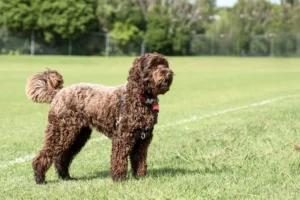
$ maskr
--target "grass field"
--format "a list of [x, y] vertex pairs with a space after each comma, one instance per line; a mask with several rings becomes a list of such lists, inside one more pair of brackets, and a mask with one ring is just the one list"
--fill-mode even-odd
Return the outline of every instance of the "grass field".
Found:
[[133, 58], [65, 57], [12, 57], [0, 56], [0, 63], [0, 185], [0, 199], [169, 199], [300, 199], [300, 152], [294, 145], [300, 145], [300, 59], [282, 58], [273, 59], [263, 58], [241, 58], [209, 57], [169, 58], [170, 65], [176, 74], [171, 91], [160, 98], [160, 109], [159, 122], [155, 128], [153, 140], [149, 150], [148, 163], [148, 174], [145, 178], [137, 180], [132, 177], [129, 170], [127, 182], [113, 183], [109, 176], [111, 142], [95, 131], [91, 140], [76, 158], [71, 167], [71, 175], [79, 179], [75, 181], [65, 181], [59, 180], [52, 166], [47, 174], [48, 185], [36, 185], [33, 180], [31, 159], [41, 146], [47, 119], [48, 105], [29, 102], [25, 94], [25, 86], [27, 77], [46, 68], [55, 69], [63, 74], [66, 86], [81, 82], [99, 83], [107, 85], [116, 85], [124, 83]]

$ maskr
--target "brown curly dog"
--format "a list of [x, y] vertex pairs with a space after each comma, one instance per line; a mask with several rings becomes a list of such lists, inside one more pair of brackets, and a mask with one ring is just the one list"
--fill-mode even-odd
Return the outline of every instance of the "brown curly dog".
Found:
[[93, 84], [78, 84], [63, 88], [63, 78], [57, 71], [49, 70], [29, 77], [26, 86], [26, 93], [29, 98], [35, 102], [42, 103], [51, 103], [44, 140], [42, 148], [33, 160], [32, 166], [34, 173], [34, 177], [37, 184], [45, 184], [45, 174], [53, 162], [57, 172], [60, 178], [67, 180], [71, 179], [69, 172], [69, 167], [73, 159], [80, 151], [90, 137], [93, 128], [112, 139], [111, 170], [111, 176], [114, 181], [120, 181], [126, 178], [128, 162], [128, 156], [130, 157], [131, 165], [134, 176], [138, 177], [146, 175], [147, 167], [146, 159], [148, 147], [151, 141], [154, 126], [157, 122], [159, 108], [157, 95], [164, 94], [169, 90], [173, 80], [173, 72], [169, 68], [168, 60], [158, 53], [145, 54], [135, 60], [127, 78], [128, 82], [124, 85], [114, 87], [110, 87]]

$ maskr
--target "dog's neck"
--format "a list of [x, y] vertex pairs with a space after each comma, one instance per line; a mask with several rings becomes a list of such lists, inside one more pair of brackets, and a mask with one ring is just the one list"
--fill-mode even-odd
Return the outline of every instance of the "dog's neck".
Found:
[[134, 81], [128, 80], [126, 87], [127, 94], [125, 98], [129, 100], [129, 99], [134, 100], [131, 98], [136, 98], [144, 104], [144, 105], [149, 106], [149, 105], [151, 106], [153, 111], [159, 111], [158, 98], [157, 96], [151, 93], [143, 88], [144, 86]]
[[158, 96], [150, 95], [148, 93], [148, 95], [140, 93], [139, 92], [138, 97], [143, 103], [144, 103], [152, 106], [152, 110], [157, 111], [159, 111], [159, 106], [158, 101], [159, 101], [157, 97]]
[[150, 93], [144, 92], [140, 92], [138, 93], [141, 98], [148, 99], [157, 99], [157, 96]]

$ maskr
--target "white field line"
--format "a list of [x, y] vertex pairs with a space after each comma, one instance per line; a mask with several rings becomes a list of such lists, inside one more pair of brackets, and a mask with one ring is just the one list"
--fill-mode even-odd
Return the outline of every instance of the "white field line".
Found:
[[266, 100], [265, 100], [255, 103], [248, 105], [237, 107], [220, 111], [205, 115], [199, 116], [193, 116], [190, 118], [189, 118], [175, 122], [166, 124], [167, 125], [158, 126], [158, 128], [163, 128], [173, 126], [175, 126], [203, 119], [221, 115], [226, 114], [230, 112], [232, 112], [249, 108], [257, 107], [272, 103], [278, 101], [295, 97], [300, 97], [300, 95], [286, 95], [288, 96], [283, 96]]
[[[248, 105], [233, 108], [220, 111], [205, 115], [199, 116], [193, 116], [190, 118], [171, 123], [166, 124], [166, 125], [159, 126], [157, 127], [162, 129], [166, 127], [176, 126], [194, 121], [221, 115], [236, 111], [245, 109], [250, 108], [257, 107], [272, 103], [278, 101], [282, 100], [296, 97], [300, 97], [300, 95], [286, 95], [288, 96], [283, 96], [270, 99], [261, 101], [259, 102]], [[25, 162], [32, 160], [35, 155], [36, 154], [29, 154], [31, 155], [26, 155], [22, 157], [16, 158], [15, 160], [9, 161], [5, 164], [0, 164], [0, 168], [6, 168], [12, 165]], [[101, 137], [90, 140], [90, 143], [98, 142], [107, 139], [107, 137], [103, 136], [101, 136]]]
[[5, 164], [1, 165], [0, 164], [0, 168], [6, 168], [12, 165], [25, 162], [30, 160], [34, 158], [35, 154], [29, 154], [31, 155], [26, 155], [22, 157], [16, 158], [15, 160], [9, 161]]
[[[26, 155], [22, 157], [16, 158], [15, 160], [9, 161], [8, 162], [4, 164], [0, 164], [0, 168], [6, 168], [10, 166], [15, 164], [22, 163], [32, 160], [35, 156], [37, 154], [28, 154], [30, 155]], [[92, 143], [107, 139], [107, 137], [103, 136], [102, 136], [98, 138], [94, 138], [89, 141], [89, 143]]]

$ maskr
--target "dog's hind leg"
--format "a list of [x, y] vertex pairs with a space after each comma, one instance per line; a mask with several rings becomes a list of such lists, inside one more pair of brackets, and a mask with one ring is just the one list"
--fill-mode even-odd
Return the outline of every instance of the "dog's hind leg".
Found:
[[33, 160], [32, 164], [34, 175], [35, 180], [37, 184], [44, 184], [48, 183], [45, 181], [45, 174], [52, 164], [54, 153], [51, 149], [50, 147], [44, 146]]
[[57, 119], [51, 118], [50, 114], [47, 119], [51, 119], [47, 126], [45, 134], [44, 143], [42, 148], [35, 158], [33, 160], [32, 164], [34, 175], [35, 180], [37, 184], [46, 184], [45, 178], [45, 174], [52, 164], [54, 160], [56, 160], [63, 152], [67, 150], [74, 141], [76, 136], [79, 132], [79, 127], [68, 123], [69, 121], [62, 119]]
[[92, 132], [92, 130], [91, 129], [87, 127], [83, 127], [80, 131], [80, 133], [76, 136], [75, 140], [71, 146], [60, 155], [57, 158], [54, 162], [54, 165], [58, 174], [61, 179], [68, 180], [72, 179], [69, 174], [69, 167], [73, 159], [80, 151], [86, 143], [90, 137]]
[[134, 146], [130, 154], [130, 158], [132, 171], [133, 175], [137, 177], [144, 176], [146, 175], [147, 169], [147, 153], [149, 145], [151, 142], [152, 138], [152, 134], [147, 138], [138, 140]]

